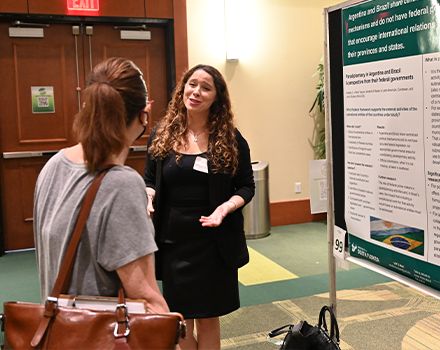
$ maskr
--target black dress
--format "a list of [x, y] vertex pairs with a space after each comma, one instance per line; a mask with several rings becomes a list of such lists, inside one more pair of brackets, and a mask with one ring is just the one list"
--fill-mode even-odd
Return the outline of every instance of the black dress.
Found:
[[196, 158], [201, 157], [205, 158], [205, 154], [195, 155], [183, 155], [177, 166], [174, 153], [163, 161], [163, 198], [164, 202], [163, 221], [158, 240], [162, 258], [162, 271], [158, 274], [162, 277], [164, 297], [171, 311], [180, 312], [186, 319], [215, 317], [227, 314], [239, 308], [238, 270], [226, 266], [215, 240], [215, 228], [203, 227], [199, 220], [201, 216], [208, 216], [212, 213], [209, 204], [209, 185], [208, 174], [197, 170], [193, 169]]

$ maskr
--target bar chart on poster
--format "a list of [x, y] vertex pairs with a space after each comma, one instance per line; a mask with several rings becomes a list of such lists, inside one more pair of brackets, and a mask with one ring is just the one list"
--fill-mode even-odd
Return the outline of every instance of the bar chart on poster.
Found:
[[360, 3], [342, 10], [344, 131], [345, 155], [345, 220], [349, 237], [349, 255], [369, 261], [436, 290], [440, 290], [440, 17], [440, 6], [438, 2], [426, 0], [401, 0], [389, 1], [380, 0]]

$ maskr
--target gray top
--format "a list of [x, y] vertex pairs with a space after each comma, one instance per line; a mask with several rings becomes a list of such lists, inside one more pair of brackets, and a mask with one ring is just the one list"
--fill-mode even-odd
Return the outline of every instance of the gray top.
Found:
[[[147, 197], [143, 180], [136, 171], [126, 166], [118, 166], [111, 169], [104, 178], [99, 189], [81, 237], [67, 294], [76, 295], [117, 296], [119, 281], [115, 270], [141, 257], [157, 251], [157, 247], [154, 241], [154, 229], [147, 211]], [[93, 176], [87, 174], [85, 165], [72, 162], [64, 154], [63, 149], [47, 162], [38, 177], [34, 197], [34, 234], [42, 300], [44, 301], [52, 291], [60, 267], [76, 223], [80, 208], [86, 192], [93, 180]]]

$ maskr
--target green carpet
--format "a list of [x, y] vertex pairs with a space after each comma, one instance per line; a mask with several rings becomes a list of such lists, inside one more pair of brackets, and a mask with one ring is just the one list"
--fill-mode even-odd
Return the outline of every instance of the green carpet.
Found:
[[[397, 282], [390, 282], [371, 286], [347, 290], [338, 291], [338, 304], [337, 309], [341, 343], [341, 350], [369, 350], [373, 349], [384, 350], [416, 349], [433, 350], [440, 350], [440, 300], [422, 294]], [[278, 301], [266, 304], [244, 307], [231, 314], [221, 318], [222, 348], [227, 349], [248, 350], [278, 349], [280, 347], [266, 340], [269, 331], [287, 324], [295, 324], [302, 320], [314, 325], [318, 323], [319, 312], [322, 306], [328, 304], [328, 293], [318, 295]]]
[[[328, 263], [327, 250], [327, 227], [325, 222], [317, 222], [273, 227], [269, 236], [259, 239], [246, 241], [249, 246], [271, 260], [295, 274], [300, 278], [282, 281], [249, 286], [240, 285], [240, 297], [242, 306], [248, 306], [262, 304], [282, 300], [308, 296], [329, 291]], [[39, 284], [34, 250], [9, 253], [0, 258], [0, 311], [3, 311], [3, 301], [14, 300], [40, 302]], [[359, 287], [391, 281], [390, 279], [350, 263], [350, 271], [337, 268], [337, 289], [343, 289]]]
[[[240, 285], [240, 297], [242, 306], [256, 305], [281, 300], [304, 297], [329, 291], [327, 227], [326, 222], [315, 222], [293, 225], [280, 226], [271, 228], [269, 236], [259, 239], [247, 241], [248, 246], [290, 271], [300, 278], [251, 286]], [[392, 280], [355, 264], [349, 263], [349, 272], [337, 267], [337, 289], [345, 289], [365, 286], [392, 281]]]
[[40, 303], [41, 301], [38, 274], [36, 265], [35, 250], [4, 254], [0, 259], [0, 312], [3, 312], [3, 303], [6, 301], [23, 301]]
[[[328, 301], [329, 282], [327, 248], [327, 228], [325, 222], [319, 222], [285, 226], [273, 227], [270, 236], [255, 240], [248, 240], [248, 246], [300, 278], [291, 279], [246, 286], [240, 284], [240, 295], [242, 308], [221, 318], [222, 330], [222, 348], [243, 350], [268, 349], [276, 350], [280, 347], [266, 340], [269, 331], [278, 327], [305, 319], [311, 324], [317, 324], [319, 311]], [[338, 317], [341, 333], [341, 348], [345, 350], [352, 349], [360, 350], [367, 349], [387, 350], [400, 349], [415, 349], [436, 350], [440, 349], [440, 302], [362, 267], [351, 263], [349, 271], [338, 269], [336, 283], [338, 291]], [[39, 284], [34, 251], [8, 253], [0, 259], [0, 312], [3, 312], [3, 302], [13, 300], [40, 302]], [[433, 341], [435, 345], [426, 344]]]

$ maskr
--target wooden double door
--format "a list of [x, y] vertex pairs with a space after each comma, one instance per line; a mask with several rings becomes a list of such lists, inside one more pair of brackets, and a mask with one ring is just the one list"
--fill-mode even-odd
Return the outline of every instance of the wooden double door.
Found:
[[[143, 71], [150, 98], [155, 101], [148, 130], [144, 136], [134, 144], [126, 163], [142, 173], [145, 163], [145, 149], [151, 127], [164, 115], [170, 94], [170, 65], [169, 46], [166, 26], [156, 25], [149, 25], [146, 30], [152, 35], [150, 40], [131, 39], [139, 37], [136, 27], [122, 28], [114, 24], [98, 23], [91, 24], [81, 23], [40, 23], [36, 32], [32, 24], [24, 25], [16, 37], [17, 31], [11, 22], [0, 23], [0, 144], [2, 155], [0, 161], [0, 173], [3, 241], [0, 234], [0, 252], [34, 247], [33, 230], [33, 195], [36, 181], [39, 173], [49, 158], [60, 149], [76, 144], [72, 129], [73, 118], [81, 107], [88, 74], [93, 66], [108, 57], [124, 57], [133, 61]], [[42, 100], [42, 109], [33, 100], [36, 91], [43, 91], [47, 98]], [[128, 39], [122, 39], [121, 30], [129, 31]], [[49, 110], [43, 109], [51, 104]], [[40, 33], [34, 38], [35, 32]]]

